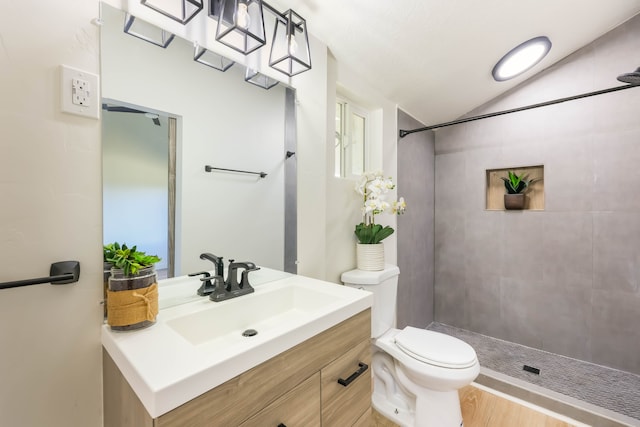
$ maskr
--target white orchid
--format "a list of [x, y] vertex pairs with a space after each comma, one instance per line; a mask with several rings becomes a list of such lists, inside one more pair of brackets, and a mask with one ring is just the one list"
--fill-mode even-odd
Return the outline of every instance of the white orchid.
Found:
[[405, 212], [406, 208], [406, 203], [403, 197], [400, 197], [398, 201], [394, 201], [392, 204], [392, 213], [397, 214], [402, 214]]
[[402, 196], [398, 201], [394, 201], [390, 203], [385, 200], [387, 193], [396, 187], [391, 177], [385, 177], [382, 171], [364, 173], [355, 188], [356, 192], [363, 197], [363, 208], [362, 206], [363, 220], [356, 228], [356, 235], [361, 243], [376, 243], [393, 233], [393, 228], [387, 227], [375, 226], [374, 215], [390, 211], [394, 214], [403, 214], [406, 208], [406, 204]]

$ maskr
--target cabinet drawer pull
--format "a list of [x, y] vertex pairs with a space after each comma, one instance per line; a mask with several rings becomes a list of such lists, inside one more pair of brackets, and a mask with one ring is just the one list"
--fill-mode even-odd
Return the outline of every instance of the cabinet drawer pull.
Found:
[[341, 378], [338, 379], [338, 383], [343, 386], [346, 387], [351, 383], [358, 377], [368, 369], [368, 365], [364, 363], [360, 362], [359, 363], [359, 369], [347, 378], [346, 380]]

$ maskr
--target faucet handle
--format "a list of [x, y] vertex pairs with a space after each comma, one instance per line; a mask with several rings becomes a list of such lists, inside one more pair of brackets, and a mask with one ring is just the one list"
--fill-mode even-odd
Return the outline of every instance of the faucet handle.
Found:
[[193, 273], [189, 273], [188, 275], [189, 277], [193, 277], [201, 275], [204, 275], [204, 277], [210, 277], [210, 273], [206, 271], [202, 271], [202, 272]]
[[250, 272], [260, 270], [260, 267], [256, 267], [254, 263], [248, 263], [254, 266], [252, 268], [248, 268], [243, 271], [241, 275], [241, 281], [239, 285], [240, 289], [252, 289], [252, 287], [249, 283], [249, 281], [248, 276]]
[[204, 276], [199, 279], [203, 282], [197, 291], [198, 296], [206, 296], [211, 294], [215, 289], [214, 285], [211, 282], [210, 277], [210, 273], [205, 271], [194, 273], [187, 274], [189, 277], [200, 276]]

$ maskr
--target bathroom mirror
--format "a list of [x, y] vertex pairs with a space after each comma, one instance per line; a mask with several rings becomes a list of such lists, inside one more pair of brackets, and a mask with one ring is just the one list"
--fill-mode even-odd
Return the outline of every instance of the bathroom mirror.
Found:
[[[200, 253], [211, 252], [227, 260], [250, 261], [265, 267], [293, 272], [288, 266], [295, 265], [295, 218], [285, 220], [285, 215], [295, 216], [295, 169], [290, 170], [296, 156], [286, 156], [286, 151], [295, 151], [295, 137], [285, 138], [285, 128], [292, 125], [294, 91], [280, 84], [267, 91], [244, 81], [244, 67], [238, 64], [223, 72], [194, 61], [194, 45], [176, 36], [166, 49], [124, 33], [124, 12], [102, 4], [101, 51], [102, 97], [107, 110], [103, 111], [104, 205], [105, 243], [115, 241], [138, 244], [138, 249], [148, 250], [144, 245], [130, 239], [135, 230], [156, 222], [150, 234], [148, 253], [158, 252], [166, 240], [167, 253], [164, 260], [174, 259], [175, 276], [213, 269], [209, 262], [199, 259]], [[169, 173], [167, 168], [167, 183], [163, 188], [162, 179], [151, 179], [169, 158], [168, 140], [175, 139], [175, 210], [170, 209]], [[175, 242], [172, 247], [168, 234], [171, 213], [175, 215]], [[214, 170], [207, 173], [205, 166], [266, 174], [264, 175]], [[157, 144], [153, 149], [134, 148], [134, 142], [139, 136], [149, 148]], [[137, 179], [125, 177], [125, 170], [131, 170]], [[164, 261], [157, 268], [169, 268]], [[119, 146], [117, 155], [111, 143]]]

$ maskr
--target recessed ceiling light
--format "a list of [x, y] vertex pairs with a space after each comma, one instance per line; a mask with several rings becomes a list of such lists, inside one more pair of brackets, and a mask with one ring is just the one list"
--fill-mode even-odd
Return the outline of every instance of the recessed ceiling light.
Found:
[[492, 71], [493, 78], [497, 81], [503, 81], [511, 79], [523, 73], [531, 68], [541, 61], [548, 53], [552, 45], [551, 41], [545, 36], [541, 36], [529, 40], [521, 44], [514, 48], [501, 58], [495, 66]]

